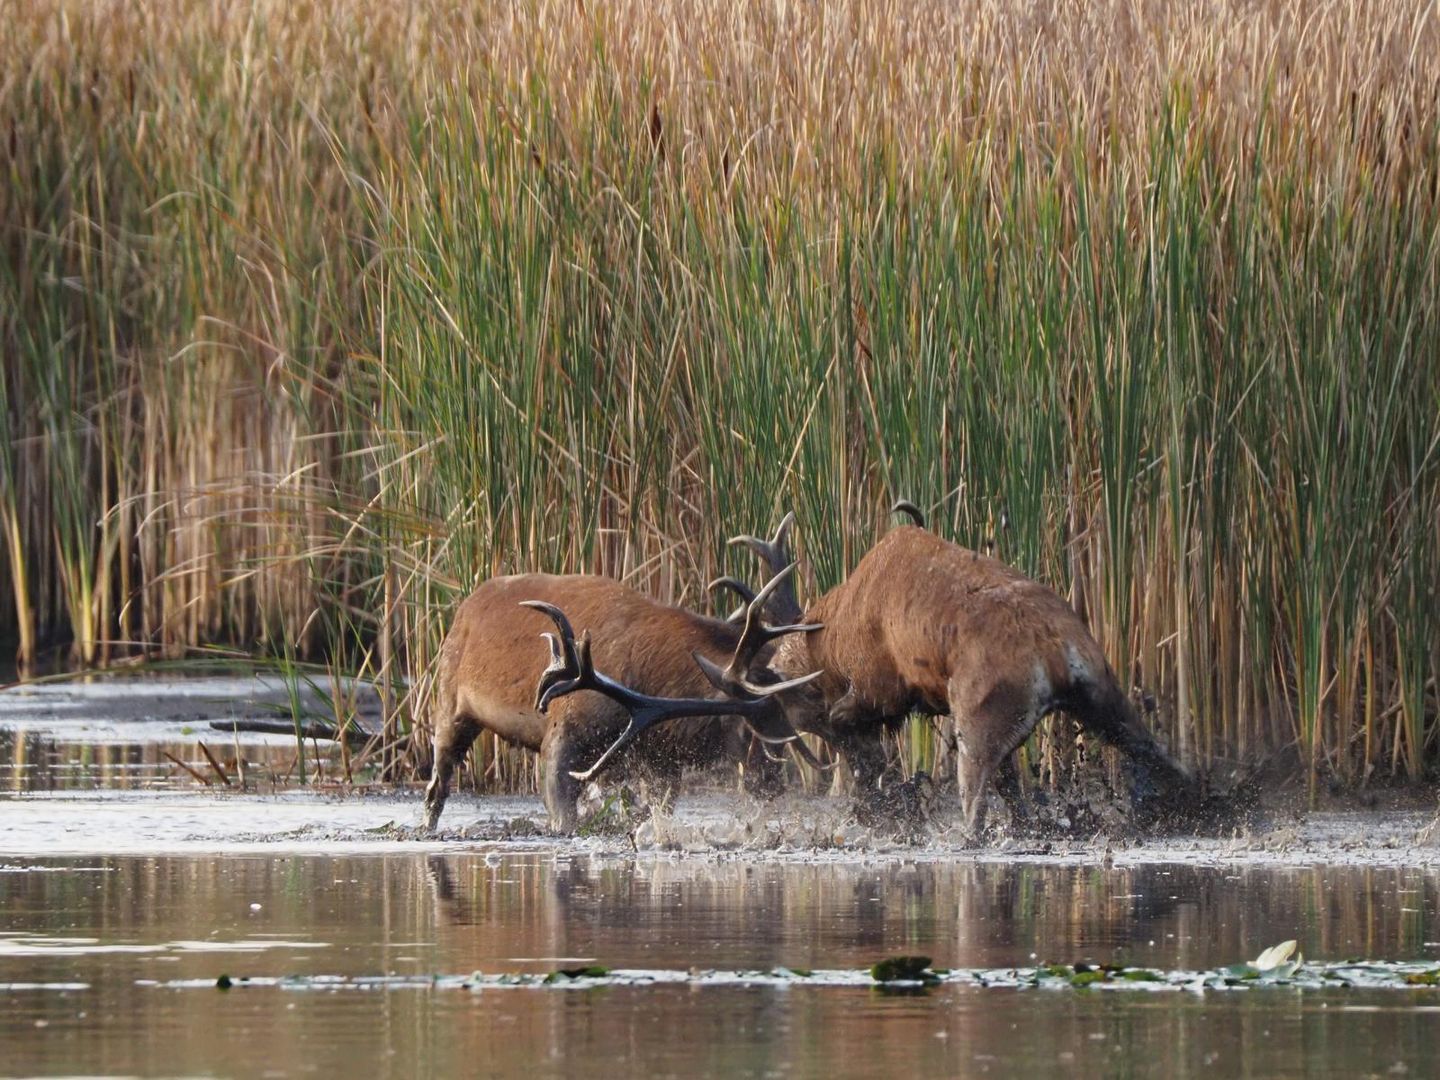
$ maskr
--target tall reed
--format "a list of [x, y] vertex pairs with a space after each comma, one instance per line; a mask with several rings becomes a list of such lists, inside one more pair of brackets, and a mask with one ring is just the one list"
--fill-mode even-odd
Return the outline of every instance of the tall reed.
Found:
[[[1431, 5], [1091, 4], [1047, 13], [1000, 0], [959, 8], [933, 0], [806, 6], [756, 1], [378, 7], [355, 0], [220, 6], [193, 0], [0, 2], [7, 33], [0, 70], [0, 387], [1, 622], [27, 668], [49, 657], [84, 666], [133, 652], [179, 656], [220, 642], [269, 656], [322, 658], [384, 684], [391, 735], [425, 722], [426, 675], [454, 600], [486, 575], [529, 567], [611, 573], [667, 599], [702, 607], [708, 575], [753, 569], [721, 542], [797, 510], [809, 593], [836, 584], [886, 525], [884, 507], [901, 494], [924, 504], [941, 533], [1005, 558], [1071, 596], [1122, 673], [1160, 702], [1153, 721], [1181, 755], [1203, 766], [1290, 753], [1313, 780], [1433, 769], [1440, 707], [1440, 285], [1437, 281], [1440, 33]], [[484, 743], [477, 765], [491, 780], [526, 783], [534, 764]], [[918, 728], [904, 744], [917, 762], [935, 749]]]

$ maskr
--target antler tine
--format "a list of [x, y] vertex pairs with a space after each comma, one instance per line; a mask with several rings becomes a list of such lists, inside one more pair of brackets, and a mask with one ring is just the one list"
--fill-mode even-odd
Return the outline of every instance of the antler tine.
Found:
[[565, 645], [567, 654], [574, 650], [575, 638], [573, 628], [564, 612], [556, 606], [545, 601], [533, 600], [519, 601], [519, 606], [534, 609], [548, 616], [555, 624]]
[[783, 566], [790, 562], [787, 545], [788, 535], [795, 522], [794, 512], [787, 512], [778, 527], [773, 537], [768, 541], [752, 535], [744, 534], [735, 536], [726, 541], [730, 545], [745, 544], [768, 564], [772, 573], [778, 572]]
[[537, 684], [535, 699], [535, 709], [543, 713], [546, 709], [552, 689], [561, 682], [575, 677], [579, 670], [579, 663], [573, 629], [567, 618], [559, 608], [544, 601], [520, 601], [520, 606], [534, 609], [548, 616], [556, 625], [558, 633], [545, 632], [541, 635], [548, 642], [552, 661], [542, 673]]
[[[761, 559], [772, 576], [779, 575], [785, 567], [793, 563], [788, 548], [789, 534], [796, 520], [793, 512], [787, 512], [772, 538], [768, 541], [748, 534], [732, 537], [727, 543], [732, 545], [743, 544]], [[789, 622], [798, 621], [803, 613], [792, 583], [773, 601], [772, 608], [775, 618]]]
[[926, 520], [923, 511], [914, 503], [906, 499], [899, 499], [892, 506], [890, 512], [894, 514], [903, 514], [909, 517], [915, 525], [921, 528], [926, 528]]
[[756, 596], [755, 591], [747, 584], [734, 577], [726, 575], [716, 578], [707, 585], [707, 591], [715, 592], [722, 588], [727, 588], [739, 594], [745, 603], [739, 608], [726, 617], [726, 622], [734, 623], [740, 621], [745, 617], [746, 605], [753, 602]]
[[773, 627], [763, 623], [763, 611], [767, 601], [789, 578], [797, 565], [792, 562], [774, 575], [746, 606], [744, 627], [726, 675], [743, 685], [749, 669], [766, 643], [787, 634], [821, 629], [821, 624], [795, 624]]
[[820, 675], [819, 671], [794, 679], [767, 684], [757, 684], [749, 680], [749, 672], [763, 647], [771, 641], [789, 634], [823, 629], [823, 624], [796, 624], [774, 627], [764, 624], [762, 615], [767, 600], [785, 581], [795, 568], [793, 562], [773, 577], [746, 606], [744, 627], [729, 664], [724, 669], [699, 652], [692, 652], [692, 656], [712, 685], [729, 695], [743, 699], [761, 699], [773, 696], [806, 684]]

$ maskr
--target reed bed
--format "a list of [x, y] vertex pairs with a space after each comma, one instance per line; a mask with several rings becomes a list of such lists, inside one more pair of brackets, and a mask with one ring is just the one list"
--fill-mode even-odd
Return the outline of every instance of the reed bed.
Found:
[[[487, 575], [528, 568], [610, 573], [663, 598], [702, 608], [711, 574], [754, 571], [722, 541], [796, 510], [808, 592], [835, 585], [887, 525], [884, 509], [898, 495], [921, 502], [942, 534], [997, 554], [1073, 597], [1123, 676], [1157, 702], [1151, 721], [1185, 760], [1205, 767], [1286, 757], [1316, 778], [1420, 777], [1437, 764], [1440, 546], [1440, 30], [1432, 3], [1109, 0], [1080, 6], [892, 0], [824, 5], [696, 0], [492, 4], [162, 0], [0, 0], [0, 350], [1, 623], [24, 667], [220, 654], [316, 663], [379, 680], [394, 740], [416, 731], [406, 763], [423, 768], [427, 674], [454, 601]], [[488, 783], [526, 783], [533, 765], [483, 742], [476, 763]], [[913, 766], [933, 760], [935, 738], [918, 722], [900, 745]]]

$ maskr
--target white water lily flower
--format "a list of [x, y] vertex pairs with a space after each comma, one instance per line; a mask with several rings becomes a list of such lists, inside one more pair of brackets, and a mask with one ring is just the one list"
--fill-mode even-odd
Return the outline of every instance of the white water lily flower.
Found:
[[1297, 941], [1289, 940], [1265, 949], [1249, 966], [1262, 973], [1273, 972], [1287, 976], [1303, 965], [1303, 954], [1297, 954], [1293, 962], [1288, 959], [1296, 951]]

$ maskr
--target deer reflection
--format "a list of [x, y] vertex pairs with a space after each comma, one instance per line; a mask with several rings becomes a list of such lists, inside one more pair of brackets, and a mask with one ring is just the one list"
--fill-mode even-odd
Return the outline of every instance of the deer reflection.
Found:
[[436, 855], [428, 863], [439, 940], [457, 966], [504, 970], [510, 957], [575, 957], [615, 967], [865, 967], [888, 954], [921, 952], [943, 966], [1024, 966], [1039, 961], [1111, 960], [1187, 968], [1234, 962], [1270, 942], [1311, 928], [1315, 945], [1340, 954], [1364, 952], [1405, 934], [1392, 909], [1374, 902], [1408, 884], [1420, 909], [1436, 885], [1402, 871], [1236, 869], [1172, 866], [1120, 867], [878, 861], [874, 864], [738, 859], [722, 862], [657, 854], [623, 859], [524, 854], [512, 856]]

